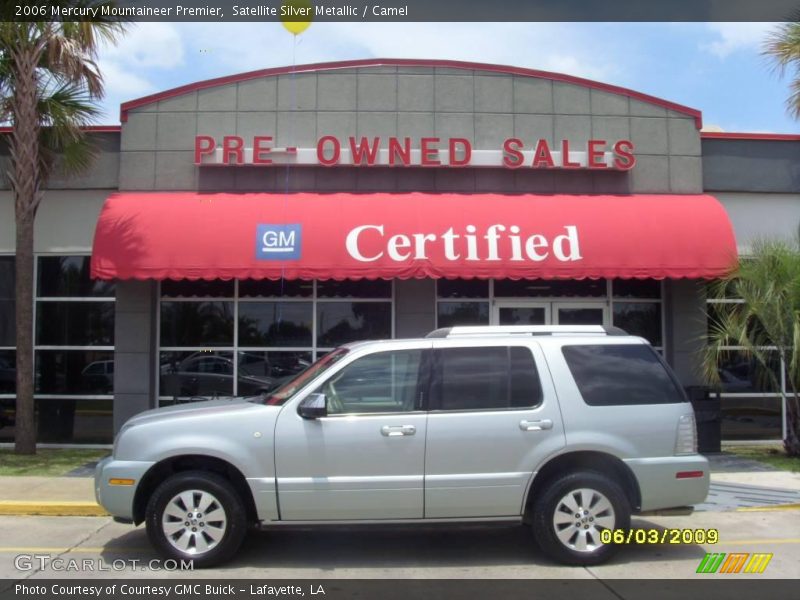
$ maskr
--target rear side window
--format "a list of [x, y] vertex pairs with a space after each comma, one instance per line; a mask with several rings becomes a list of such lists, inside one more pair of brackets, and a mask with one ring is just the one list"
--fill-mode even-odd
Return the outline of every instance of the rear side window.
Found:
[[448, 348], [436, 350], [434, 354], [435, 367], [433, 383], [433, 408], [443, 410], [491, 410], [530, 407], [538, 405], [542, 399], [541, 385], [532, 353], [527, 347], [497, 347]]
[[563, 354], [583, 398], [588, 405], [597, 406], [679, 403], [685, 401], [683, 395], [659, 358], [650, 346], [639, 344], [634, 345], [570, 345], [562, 347]]

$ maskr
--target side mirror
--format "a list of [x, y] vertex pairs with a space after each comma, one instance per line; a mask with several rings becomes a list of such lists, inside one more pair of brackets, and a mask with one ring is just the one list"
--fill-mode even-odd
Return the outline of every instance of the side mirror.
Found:
[[298, 414], [305, 419], [315, 419], [327, 416], [327, 400], [325, 394], [321, 393], [312, 393], [302, 401], [298, 407]]

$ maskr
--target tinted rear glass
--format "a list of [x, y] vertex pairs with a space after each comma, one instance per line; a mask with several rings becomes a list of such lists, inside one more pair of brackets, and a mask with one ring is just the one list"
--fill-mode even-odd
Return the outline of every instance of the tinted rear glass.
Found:
[[483, 410], [531, 407], [540, 404], [542, 395], [541, 387], [533, 356], [529, 349], [522, 347], [475, 347], [471, 348], [447, 348], [436, 351], [436, 374], [433, 394], [439, 401], [434, 407], [444, 410]]
[[562, 352], [584, 400], [589, 405], [598, 406], [656, 404], [685, 402], [684, 397], [658, 357], [649, 345], [571, 345], [562, 347]]

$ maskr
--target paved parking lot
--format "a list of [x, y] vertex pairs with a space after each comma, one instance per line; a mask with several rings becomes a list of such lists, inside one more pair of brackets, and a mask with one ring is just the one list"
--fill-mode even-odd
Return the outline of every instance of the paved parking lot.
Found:
[[[156, 555], [149, 546], [144, 529], [115, 523], [109, 518], [85, 517], [0, 517], [0, 578], [109, 577], [154, 578], [196, 577], [211, 578], [376, 578], [395, 579], [418, 578], [576, 578], [597, 579], [644, 578], [699, 578], [695, 571], [706, 552], [765, 552], [775, 554], [764, 573], [755, 577], [800, 578], [800, 510], [766, 512], [705, 512], [686, 517], [663, 517], [633, 520], [633, 528], [717, 528], [721, 541], [715, 545], [626, 545], [609, 564], [590, 568], [565, 567], [551, 563], [536, 548], [527, 528], [516, 526], [448, 526], [308, 529], [298, 528], [252, 532], [236, 560], [223, 567], [193, 573], [142, 570]], [[99, 572], [57, 571], [41, 564], [41, 556], [65, 559], [64, 566], [73, 558], [80, 564], [86, 559], [97, 568], [123, 568]], [[25, 570], [17, 570], [18, 556], [33, 557], [21, 565]]]

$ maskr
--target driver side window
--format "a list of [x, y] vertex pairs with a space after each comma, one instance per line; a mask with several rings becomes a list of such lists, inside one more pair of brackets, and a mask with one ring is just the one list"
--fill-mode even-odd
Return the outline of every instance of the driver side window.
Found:
[[372, 354], [356, 360], [321, 385], [317, 392], [325, 394], [327, 401], [327, 410], [329, 415], [343, 414], [408, 412], [415, 410], [418, 393], [418, 378], [423, 349], [382, 352]]

